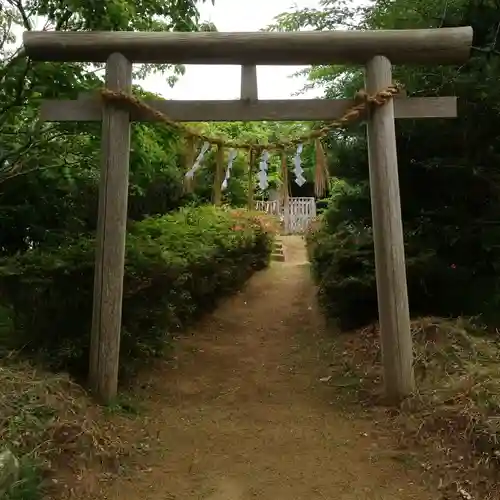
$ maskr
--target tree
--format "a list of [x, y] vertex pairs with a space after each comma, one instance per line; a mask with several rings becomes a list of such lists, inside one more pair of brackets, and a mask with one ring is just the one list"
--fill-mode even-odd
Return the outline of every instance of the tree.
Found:
[[[197, 30], [200, 16], [195, 1], [154, 0], [113, 2], [74, 1], [64, 3], [48, 0], [37, 2], [18, 0], [0, 0], [0, 121], [0, 253], [13, 253], [43, 243], [56, 242], [70, 234], [94, 230], [96, 221], [97, 183], [99, 172], [99, 126], [90, 124], [43, 124], [38, 121], [38, 105], [42, 98], [75, 98], [79, 92], [93, 90], [103, 85], [100, 68], [82, 64], [36, 63], [27, 59], [19, 47], [19, 32], [39, 27], [39, 19], [43, 19], [44, 29], [69, 30]], [[177, 207], [182, 197], [182, 178], [178, 171], [178, 136], [147, 124], [140, 124], [133, 128], [133, 151], [131, 157], [131, 214], [133, 218]], [[182, 67], [158, 66], [156, 70], [167, 71], [169, 82], [173, 85], [175, 73], [182, 71]], [[141, 76], [154, 69], [144, 64], [135, 75]], [[147, 207], [146, 196], [154, 206]]]
[[[497, 165], [500, 146], [498, 135], [500, 97], [497, 84], [500, 69], [498, 51], [499, 2], [478, 0], [419, 1], [399, 0], [376, 0], [371, 6], [360, 8], [349, 2], [341, 3], [323, 0], [323, 10], [294, 12], [280, 16], [274, 29], [287, 29], [307, 26], [319, 30], [347, 23], [351, 29], [378, 29], [423, 28], [472, 25], [474, 30], [473, 53], [468, 63], [458, 67], [394, 67], [395, 79], [404, 83], [409, 96], [457, 95], [459, 99], [459, 117], [452, 120], [407, 121], [396, 124], [411, 309], [413, 313], [436, 314], [497, 314], [500, 232], [497, 223], [500, 213], [499, 182]], [[331, 172], [345, 181], [334, 195], [326, 215], [327, 233], [322, 248], [330, 248], [321, 263], [321, 273], [328, 274], [331, 284], [328, 300], [338, 297], [340, 289], [357, 281], [349, 300], [365, 304], [369, 310], [362, 320], [368, 321], [376, 317], [371, 223], [365, 138], [361, 128], [352, 127], [347, 133], [341, 132], [330, 136], [330, 147], [335, 153], [331, 160]], [[327, 97], [349, 96], [364, 85], [359, 67], [313, 67], [308, 74], [311, 85], [323, 85]], [[339, 245], [343, 245], [343, 262], [339, 262]]]

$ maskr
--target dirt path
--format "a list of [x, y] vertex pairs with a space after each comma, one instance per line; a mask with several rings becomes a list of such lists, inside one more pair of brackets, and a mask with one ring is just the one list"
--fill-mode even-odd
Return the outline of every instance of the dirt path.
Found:
[[189, 337], [180, 342], [176, 368], [164, 366], [153, 370], [144, 390], [147, 396], [148, 416], [143, 425], [158, 444], [138, 471], [107, 486], [95, 499], [148, 500], [390, 500], [431, 499], [431, 494], [418, 485], [418, 479], [405, 473], [402, 465], [390, 458], [393, 442], [366, 419], [355, 419], [332, 404], [333, 390], [318, 381], [327, 371], [317, 355], [316, 340], [323, 334], [302, 240], [296, 237], [283, 238], [287, 263], [274, 263], [270, 269], [256, 275], [241, 294], [228, 300]]

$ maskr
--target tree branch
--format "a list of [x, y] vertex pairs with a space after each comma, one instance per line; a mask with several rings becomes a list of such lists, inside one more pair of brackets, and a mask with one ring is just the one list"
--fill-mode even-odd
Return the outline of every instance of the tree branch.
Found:
[[25, 30], [30, 31], [32, 30], [32, 26], [28, 16], [25, 10], [21, 0], [7, 0], [8, 3], [13, 7], [18, 10], [23, 22], [23, 27], [24, 25]]
[[[31, 61], [27, 60], [25, 69], [21, 77], [18, 79], [15, 96], [11, 102], [6, 104], [1, 108], [0, 113], [0, 127], [4, 125], [8, 118], [8, 111], [15, 107], [23, 104], [24, 96], [24, 91], [31, 89], [26, 89], [24, 84], [28, 73], [31, 67]], [[30, 83], [33, 85], [33, 82]]]
[[2, 165], [8, 161], [17, 164], [22, 156], [31, 150], [35, 148], [41, 147], [51, 143], [55, 140], [67, 135], [66, 131], [57, 131], [47, 138], [36, 140], [33, 135], [29, 136], [28, 141], [24, 144], [20, 146], [14, 151], [4, 154], [0, 159], [0, 165]]
[[0, 81], [2, 81], [5, 77], [10, 69], [20, 60], [26, 58], [26, 56], [25, 51], [23, 47], [20, 47], [8, 62], [6, 62], [1, 72], [0, 73]]
[[29, 169], [17, 171], [9, 175], [2, 176], [0, 172], [0, 184], [1, 184], [11, 179], [22, 175], [26, 175], [33, 172], [38, 171], [44, 171], [62, 167], [71, 167], [80, 165], [80, 159], [79, 161], [71, 162], [64, 161], [64, 162], [44, 167], [34, 167]]
[[484, 47], [478, 47], [472, 46], [471, 49], [472, 50], [490, 55], [492, 54], [500, 56], [500, 51], [496, 50], [492, 47], [488, 47], [482, 48]]

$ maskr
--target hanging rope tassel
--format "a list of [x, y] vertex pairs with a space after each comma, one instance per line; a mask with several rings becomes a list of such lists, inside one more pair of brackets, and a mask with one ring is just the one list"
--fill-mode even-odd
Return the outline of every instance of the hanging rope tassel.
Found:
[[248, 180], [248, 209], [253, 211], [254, 205], [254, 180], [253, 173], [255, 160], [257, 156], [258, 152], [253, 148], [249, 148], [249, 157]]
[[315, 169], [314, 188], [315, 196], [318, 198], [322, 198], [326, 194], [329, 178], [326, 156], [320, 139], [318, 137], [315, 141], [316, 162]]
[[[184, 155], [185, 169], [187, 173], [190, 170], [195, 160], [195, 156], [196, 144], [194, 136], [188, 136], [185, 140], [185, 148]], [[194, 177], [184, 176], [184, 193], [192, 193], [194, 190]]]
[[215, 206], [220, 206], [222, 199], [222, 186], [224, 170], [224, 147], [222, 144], [218, 144], [218, 148], [216, 154], [216, 167], [214, 183], [213, 190], [213, 202]]
[[287, 158], [285, 150], [282, 150], [281, 155], [281, 178], [282, 184], [281, 182], [280, 197], [281, 203], [284, 204], [289, 198], [289, 184], [288, 173]]
[[284, 232], [284, 234], [288, 234], [289, 227], [290, 223], [289, 204], [289, 182], [288, 169], [287, 156], [284, 148], [281, 152], [281, 180], [282, 180], [280, 196], [280, 212], [282, 218], [281, 222]]

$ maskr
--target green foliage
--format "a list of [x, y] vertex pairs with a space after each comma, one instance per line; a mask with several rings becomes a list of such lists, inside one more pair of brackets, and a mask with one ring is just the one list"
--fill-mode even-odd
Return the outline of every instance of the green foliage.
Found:
[[[264, 227], [249, 214], [242, 212], [237, 214], [211, 207], [182, 209], [173, 215], [149, 218], [131, 225], [127, 242], [123, 311], [123, 327], [121, 349], [122, 369], [132, 360], [158, 354], [172, 338], [202, 313], [213, 308], [220, 297], [238, 289], [253, 271], [267, 265], [271, 250], [272, 240]], [[49, 250], [34, 250], [6, 260], [1, 268], [0, 286], [2, 295], [12, 306], [15, 335], [3, 340], [8, 348], [24, 348], [25, 352], [42, 353], [44, 359], [53, 369], [68, 369], [75, 373], [84, 374], [87, 365], [92, 309], [94, 242], [92, 238], [82, 238], [72, 243]]]
[[[193, 31], [199, 28], [198, 2], [190, 0], [180, 2], [172, 1], [144, 0], [139, 3], [129, 0], [108, 3], [96, 6], [94, 1], [71, 1], [63, 4], [49, 0], [37, 2], [2, 2], [0, 8], [0, 162], [0, 255], [10, 255], [43, 245], [63, 244], [66, 239], [95, 230], [100, 156], [100, 128], [98, 124], [78, 123], [40, 123], [38, 117], [41, 99], [49, 98], [74, 99], [82, 92], [95, 90], [103, 85], [102, 74], [89, 65], [79, 64], [37, 62], [28, 60], [20, 51], [20, 32], [41, 28], [59, 30], [94, 30]], [[156, 124], [135, 124], [132, 130], [129, 218], [136, 221], [153, 214], [163, 214], [180, 207], [186, 202], [179, 165], [180, 151], [178, 134]], [[182, 67], [140, 65], [135, 76], [142, 77], [153, 71], [162, 71], [170, 85], [175, 81], [175, 75], [183, 71]], [[139, 87], [134, 92], [145, 95]]]
[[[417, 67], [395, 66], [393, 77], [404, 84], [409, 96], [458, 95], [458, 118], [450, 120], [400, 120], [397, 124], [397, 144], [410, 306], [412, 314], [449, 316], [482, 314], [490, 323], [499, 323], [500, 233], [497, 222], [500, 217], [500, 206], [498, 164], [500, 145], [498, 134], [500, 96], [496, 82], [500, 76], [499, 3], [476, 0], [409, 1], [399, 0], [389, 2], [379, 0], [361, 8], [353, 2], [322, 0], [323, 9], [314, 12], [307, 9], [281, 16], [275, 29], [291, 29], [295, 24], [321, 29], [347, 24], [356, 29], [398, 29], [472, 25], [474, 30], [473, 51], [469, 61], [459, 67]], [[365, 131], [362, 126], [352, 126], [349, 130], [329, 136], [330, 168], [339, 181], [333, 185], [329, 207], [324, 214], [324, 227], [320, 232], [309, 236], [316, 275], [319, 281], [322, 299], [331, 313], [349, 328], [377, 319], [373, 245], [371, 231], [371, 213]], [[313, 67], [308, 74], [312, 86], [324, 86], [326, 97], [350, 96], [363, 85], [362, 70], [354, 67]]]
[[[62, 244], [80, 235], [94, 232], [96, 228], [98, 189], [100, 170], [100, 125], [90, 123], [40, 123], [38, 117], [41, 100], [46, 98], [75, 99], [79, 93], [93, 91], [103, 86], [102, 65], [38, 62], [29, 60], [20, 53], [20, 32], [41, 28], [67, 31], [75, 30], [210, 31], [217, 29], [210, 23], [201, 23], [195, 0], [175, 1], [142, 0], [139, 4], [130, 0], [122, 0], [96, 6], [89, 0], [59, 4], [51, 0], [36, 2], [3, 2], [0, 11], [0, 183], [0, 256], [14, 255], [32, 248]], [[132, 143], [130, 159], [129, 219], [137, 221], [151, 215], [161, 215], [187, 205], [211, 202], [215, 167], [213, 155], [207, 155], [205, 163], [196, 177], [194, 194], [185, 195], [183, 188], [183, 141], [177, 132], [157, 123], [135, 123], [132, 128]], [[250, 139], [265, 142], [303, 130], [304, 124], [233, 123], [229, 124], [202, 124], [209, 133], [243, 140]], [[239, 154], [224, 200], [234, 206], [245, 206], [248, 197], [247, 162], [244, 154]], [[183, 72], [183, 66], [153, 65], [139, 65], [134, 77], [141, 78], [154, 71], [162, 72], [168, 84], [173, 85], [178, 74]], [[270, 177], [272, 188], [277, 186], [278, 160], [274, 157]], [[135, 85], [134, 92], [141, 97], [156, 97]]]
[[[232, 122], [228, 123], [221, 123], [205, 124], [207, 135], [220, 136], [230, 140], [245, 141], [262, 144], [277, 142], [307, 134], [311, 127], [309, 123], [295, 122]], [[224, 201], [232, 206], [246, 206], [248, 197], [248, 151], [238, 151], [233, 166], [228, 188], [223, 194]], [[313, 191], [315, 156], [314, 146], [305, 143], [301, 158], [304, 174], [308, 182], [300, 188], [292, 181], [291, 188], [294, 196], [314, 196]], [[215, 156], [213, 150], [205, 156], [205, 166], [196, 174], [197, 184], [200, 180], [202, 185], [197, 187], [196, 192], [197, 198], [207, 203], [211, 199], [215, 168]], [[257, 175], [254, 175], [254, 191], [256, 199], [261, 197], [266, 200], [270, 190], [279, 190], [281, 186], [281, 161], [279, 152], [273, 151], [270, 155], [268, 163], [268, 189], [263, 192], [258, 187]], [[287, 151], [287, 161], [289, 172], [289, 182], [295, 178], [292, 172], [292, 159], [294, 152], [293, 148]], [[256, 173], [258, 169], [258, 161], [254, 168]]]
[[308, 234], [307, 239], [313, 274], [319, 285], [319, 298], [321, 303], [330, 316], [336, 318], [342, 328], [347, 329], [365, 324], [373, 318], [372, 314], [376, 307], [375, 283], [373, 257], [373, 245], [371, 239], [366, 234], [356, 233], [345, 225], [343, 229], [338, 228], [335, 234], [331, 234], [323, 228], [318, 231]]
[[33, 463], [27, 458], [20, 461], [20, 473], [19, 480], [14, 483], [4, 496], [4, 500], [43, 500], [42, 486], [43, 480], [38, 465]]

